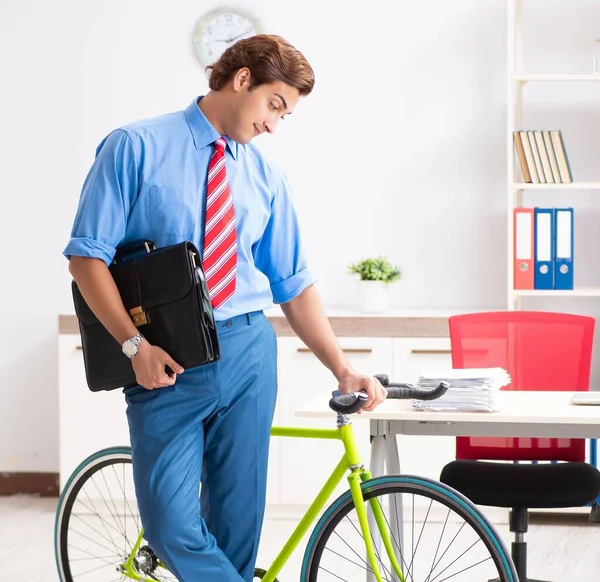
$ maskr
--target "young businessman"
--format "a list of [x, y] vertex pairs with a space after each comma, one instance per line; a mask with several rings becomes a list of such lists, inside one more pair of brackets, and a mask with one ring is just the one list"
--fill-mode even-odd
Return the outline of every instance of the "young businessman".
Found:
[[[300, 97], [311, 93], [314, 83], [313, 70], [300, 52], [278, 36], [260, 35], [235, 43], [210, 67], [209, 94], [195, 99], [185, 110], [125, 126], [110, 133], [101, 143], [84, 185], [70, 240], [64, 252], [70, 260], [70, 270], [89, 306], [131, 359], [138, 385], [125, 389], [136, 491], [142, 522], [150, 545], [181, 582], [251, 582], [263, 517], [270, 429], [277, 393], [275, 333], [262, 312], [274, 302], [279, 304], [295, 332], [331, 371], [343, 392], [366, 390], [369, 398], [365, 410], [372, 410], [386, 397], [386, 390], [373, 378], [357, 374], [345, 359], [322, 308], [307, 267], [288, 184], [282, 171], [266, 160], [250, 142], [257, 134], [275, 131], [279, 122], [294, 111]], [[125, 310], [108, 268], [119, 245], [142, 238], [153, 240], [159, 247], [191, 239], [203, 254], [203, 263], [218, 326], [221, 358], [218, 362], [186, 371], [163, 350], [145, 340]], [[169, 376], [165, 371], [166, 364], [175, 372]]]

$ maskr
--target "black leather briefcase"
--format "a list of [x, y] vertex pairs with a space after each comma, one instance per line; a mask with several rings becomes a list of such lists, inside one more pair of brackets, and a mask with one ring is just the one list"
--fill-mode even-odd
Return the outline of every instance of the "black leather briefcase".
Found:
[[[195, 246], [189, 241], [157, 249], [151, 241], [136, 241], [118, 249], [109, 270], [115, 281], [125, 307], [139, 331], [152, 344], [160, 347], [185, 369], [192, 368], [218, 360], [220, 356], [218, 338], [212, 308], [199, 254]], [[136, 380], [131, 361], [122, 351], [121, 345], [112, 337], [92, 312], [80, 292], [74, 280], [72, 286], [73, 299], [80, 330], [87, 383], [91, 391], [110, 390], [135, 384]]]

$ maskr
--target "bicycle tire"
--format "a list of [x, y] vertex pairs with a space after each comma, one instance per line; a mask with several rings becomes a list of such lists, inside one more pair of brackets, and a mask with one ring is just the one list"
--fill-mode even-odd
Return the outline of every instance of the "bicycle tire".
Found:
[[[416, 476], [406, 475], [389, 475], [362, 482], [361, 487], [365, 500], [382, 495], [404, 493], [423, 496], [438, 502], [454, 511], [470, 525], [471, 525], [492, 556], [499, 575], [500, 582], [519, 582], [518, 576], [509, 552], [493, 526], [470, 500], [459, 492], [440, 482]], [[328, 539], [336, 526], [355, 506], [349, 490], [335, 500], [324, 513], [315, 527], [307, 544], [303, 560], [300, 578], [301, 582], [317, 582], [321, 557]]]
[[73, 582], [68, 553], [67, 532], [72, 508], [79, 492], [91, 475], [108, 465], [116, 463], [131, 463], [131, 447], [113, 447], [98, 451], [87, 458], [74, 470], [64, 487], [57, 506], [54, 530], [54, 540], [55, 558], [60, 582]]

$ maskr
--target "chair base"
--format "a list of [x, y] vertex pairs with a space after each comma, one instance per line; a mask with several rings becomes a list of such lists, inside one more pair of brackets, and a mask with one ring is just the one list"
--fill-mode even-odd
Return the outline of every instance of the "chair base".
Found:
[[509, 528], [511, 532], [515, 533], [515, 540], [511, 545], [511, 556], [516, 570], [519, 577], [519, 582], [550, 582], [527, 577], [527, 544], [523, 539], [523, 535], [527, 532], [529, 517], [528, 510], [524, 508], [513, 508], [509, 515]]

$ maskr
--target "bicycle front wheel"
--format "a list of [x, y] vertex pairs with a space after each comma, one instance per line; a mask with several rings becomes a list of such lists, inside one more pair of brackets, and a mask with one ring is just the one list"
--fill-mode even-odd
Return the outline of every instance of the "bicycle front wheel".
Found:
[[[415, 476], [393, 475], [372, 479], [361, 484], [363, 495], [368, 508], [374, 500], [380, 507], [385, 517], [384, 526], [389, 533], [394, 556], [388, 556], [377, 529], [371, 525], [371, 535], [376, 547], [376, 563], [383, 582], [445, 582], [519, 582], [509, 553], [493, 527], [475, 506], [459, 492], [439, 482]], [[349, 491], [334, 501], [318, 522], [307, 545], [300, 580], [304, 582], [324, 582], [344, 580], [349, 582], [375, 580], [366, 552], [365, 540], [361, 531], [352, 496]], [[398, 575], [393, 565], [394, 560], [401, 567]], [[403, 518], [401, 526], [398, 507], [402, 507]]]

